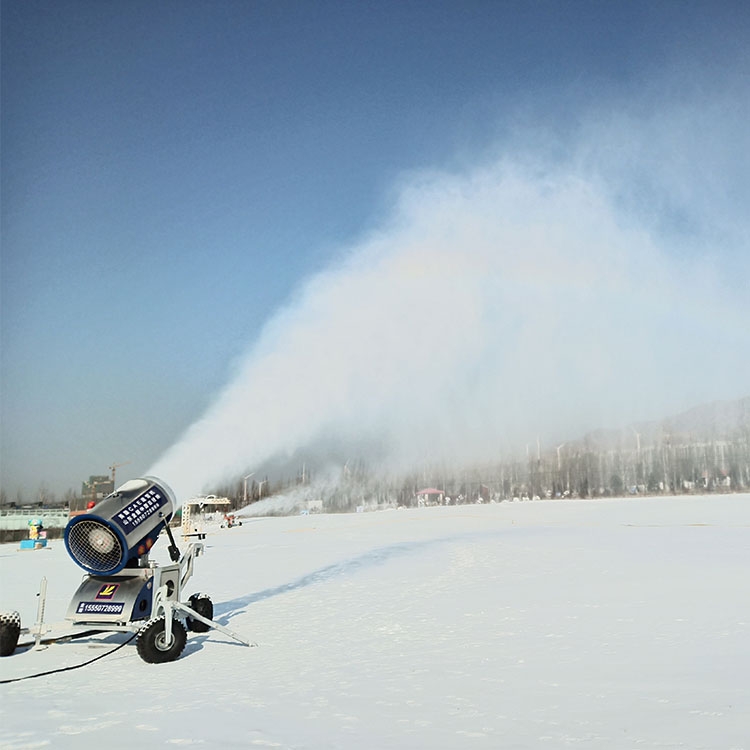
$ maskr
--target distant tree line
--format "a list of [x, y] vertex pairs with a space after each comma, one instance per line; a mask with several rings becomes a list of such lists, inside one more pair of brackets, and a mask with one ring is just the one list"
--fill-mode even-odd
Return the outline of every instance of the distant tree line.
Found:
[[[294, 476], [273, 481], [263, 480], [263, 498], [281, 495], [295, 498], [295, 503], [280, 504], [275, 513], [297, 512], [316, 503], [328, 512], [349, 512], [353, 510], [441, 503], [452, 504], [534, 499], [616, 497], [630, 495], [690, 494], [750, 491], [750, 439], [743, 435], [731, 440], [693, 441], [666, 436], [656, 443], [642, 446], [639, 441], [631, 447], [606, 448], [589, 441], [561, 445], [545, 452], [538, 449], [523, 457], [474, 466], [424, 466], [398, 476], [388, 475], [368, 467], [366, 461], [349, 461], [338, 476], [317, 476], [314, 470], [303, 469]], [[218, 489], [216, 493], [229, 497], [235, 509], [245, 505], [243, 480], [237, 480]], [[257, 501], [259, 496], [253, 483], [248, 491], [248, 503]], [[426, 488], [440, 492], [419, 496]]]
[[47, 508], [62, 507], [76, 509], [77, 503], [82, 502], [73, 489], [69, 489], [59, 496], [48, 488], [44, 481], [33, 495], [28, 495], [19, 489], [11, 497], [4, 488], [0, 488], [0, 507], [11, 508], [21, 508], [25, 507], [34, 508]]
[[[305, 465], [294, 476], [278, 479], [247, 480], [240, 478], [216, 487], [212, 493], [229, 499], [233, 510], [269, 497], [292, 494], [302, 503], [320, 503], [327, 512], [348, 512], [360, 508], [414, 506], [420, 504], [419, 491], [427, 488], [436, 489], [442, 494], [428, 496], [427, 502], [469, 503], [542, 498], [590, 498], [638, 495], [741, 492], [750, 490], [750, 436], [747, 432], [727, 440], [694, 441], [666, 436], [652, 444], [605, 448], [591, 441], [564, 444], [547, 451], [536, 450], [522, 457], [473, 466], [426, 465], [398, 476], [385, 474], [369, 467], [365, 461], [348, 461], [338, 476], [320, 476]], [[59, 499], [42, 484], [38, 493], [30, 500], [17, 493], [12, 500], [0, 489], [0, 507], [65, 507], [75, 510], [84, 509], [87, 499], [69, 490]]]
[[[750, 489], [750, 443], [746, 440], [685, 443], [674, 443], [668, 440], [655, 445], [630, 449], [603, 449], [583, 444], [559, 447], [553, 451], [528, 456], [520, 460], [500, 461], [496, 465], [476, 467], [461, 471], [425, 472], [421, 478], [423, 484], [433, 485], [451, 497], [463, 496], [471, 501], [493, 499], [556, 498], [569, 497], [592, 498], [644, 494], [670, 494], [744, 491]], [[409, 484], [417, 493], [420, 477], [411, 477]], [[404, 501], [408, 493], [408, 486], [401, 491]]]
[[[667, 437], [655, 444], [625, 448], [605, 448], [586, 442], [565, 444], [545, 452], [539, 450], [524, 457], [471, 467], [426, 466], [400, 477], [385, 477], [369, 471], [365, 462], [347, 466], [338, 482], [325, 484], [319, 493], [325, 509], [332, 511], [348, 511], [358, 507], [393, 505], [411, 506], [419, 504], [418, 492], [427, 488], [441, 490], [442, 496], [433, 495], [428, 502], [468, 502], [544, 498], [588, 498], [644, 495], [750, 491], [750, 440], [744, 435], [733, 440], [687, 441]], [[286, 489], [281, 485], [269, 489], [269, 494]]]

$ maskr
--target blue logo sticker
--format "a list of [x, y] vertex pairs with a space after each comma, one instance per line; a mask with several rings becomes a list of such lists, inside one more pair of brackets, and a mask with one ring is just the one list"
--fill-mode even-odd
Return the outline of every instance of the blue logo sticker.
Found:
[[114, 596], [119, 587], [120, 584], [105, 584], [101, 586], [95, 598], [98, 600], [111, 600]]

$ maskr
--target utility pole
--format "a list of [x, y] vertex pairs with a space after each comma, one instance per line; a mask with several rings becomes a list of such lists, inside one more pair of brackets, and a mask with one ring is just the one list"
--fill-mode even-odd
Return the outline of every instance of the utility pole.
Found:
[[557, 453], [557, 466], [559, 472], [561, 469], [561, 456], [560, 452], [562, 448], [567, 444], [565, 443], [558, 445], [556, 449]]
[[247, 480], [253, 476], [254, 476], [255, 472], [253, 472], [243, 477], [244, 483], [243, 503], [246, 507], [247, 503]]

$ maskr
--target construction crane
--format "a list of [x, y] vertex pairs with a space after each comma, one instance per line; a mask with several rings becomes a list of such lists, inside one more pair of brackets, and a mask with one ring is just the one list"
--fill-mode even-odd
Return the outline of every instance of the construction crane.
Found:
[[120, 463], [113, 463], [109, 468], [111, 471], [111, 478], [113, 486], [113, 490], [116, 489], [115, 484], [115, 475], [116, 469], [122, 466], [129, 465], [130, 461], [126, 462]]

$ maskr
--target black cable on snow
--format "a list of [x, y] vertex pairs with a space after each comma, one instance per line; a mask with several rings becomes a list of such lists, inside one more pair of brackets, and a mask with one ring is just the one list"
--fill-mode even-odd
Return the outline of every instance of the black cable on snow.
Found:
[[110, 655], [131, 642], [137, 635], [135, 632], [130, 638], [104, 654], [101, 654], [87, 661], [82, 663], [35, 674], [14, 678], [4, 680], [0, 680], [0, 685], [7, 684], [34, 678], [41, 677], [63, 672], [70, 671], [89, 665], [105, 657]]

